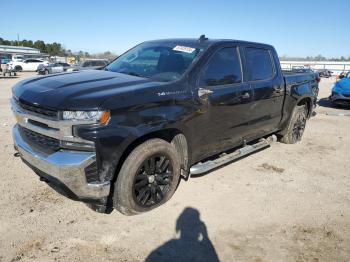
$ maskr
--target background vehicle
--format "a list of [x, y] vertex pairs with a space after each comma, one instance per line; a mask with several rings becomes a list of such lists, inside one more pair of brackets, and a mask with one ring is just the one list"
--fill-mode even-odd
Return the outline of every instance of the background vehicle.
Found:
[[11, 60], [15, 62], [20, 62], [26, 59], [25, 58], [23, 55], [12, 55], [12, 59]]
[[0, 57], [0, 63], [3, 64], [7, 64], [12, 61], [11, 60], [11, 59], [3, 57]]
[[341, 72], [338, 76], [337, 74], [337, 79], [341, 79], [345, 77], [346, 77], [350, 78], [350, 71], [344, 71], [346, 72]]
[[37, 71], [39, 65], [48, 65], [48, 62], [46, 61], [41, 60], [37, 59], [26, 59], [22, 61], [11, 61], [9, 64], [12, 69], [18, 71]]
[[38, 74], [43, 74], [43, 75], [56, 73], [60, 73], [68, 71], [73, 70], [72, 66], [67, 63], [59, 62], [58, 63], [54, 63], [46, 65], [40, 64], [38, 67]]
[[7, 75], [9, 76], [13, 75], [16, 76], [16, 72], [13, 72], [9, 66], [8, 63], [10, 60], [6, 58], [0, 58], [0, 71], [4, 77], [5, 76]]
[[289, 144], [298, 142], [302, 137], [307, 119], [311, 116], [318, 83], [312, 73], [282, 72], [276, 51], [271, 45], [231, 40], [211, 40], [202, 35], [199, 39], [175, 39], [144, 42], [117, 58], [103, 70], [91, 70], [40, 78], [19, 82], [13, 89], [12, 108], [18, 122], [13, 129], [14, 144], [24, 162], [53, 187], [70, 198], [88, 203], [99, 212], [105, 212], [113, 207], [125, 214], [130, 215], [148, 211], [166, 202], [174, 193], [181, 176], [187, 178], [192, 174], [206, 173], [212, 169], [267, 146], [278, 136], [281, 142]]
[[348, 74], [344, 74], [342, 78], [334, 84], [330, 98], [333, 104], [337, 106], [350, 106], [350, 72], [346, 73]]
[[87, 70], [96, 69], [100, 69], [104, 67], [108, 64], [108, 60], [104, 60], [95, 59], [91, 60], [86, 60], [82, 62], [81, 61], [78, 65], [74, 67], [74, 71]]
[[329, 70], [325, 69], [320, 70], [316, 71], [318, 72], [320, 77], [328, 78], [332, 76], [333, 72]]
[[314, 72], [314, 70], [309, 67], [303, 66], [293, 66], [292, 69], [293, 72], [299, 73], [310, 72]]

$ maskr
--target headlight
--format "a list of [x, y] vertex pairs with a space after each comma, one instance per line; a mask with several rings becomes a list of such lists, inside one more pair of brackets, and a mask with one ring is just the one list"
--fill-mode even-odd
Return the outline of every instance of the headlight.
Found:
[[62, 116], [63, 120], [71, 120], [82, 121], [80, 122], [86, 121], [91, 122], [91, 121], [102, 124], [106, 124], [108, 121], [110, 117], [110, 112], [108, 111], [63, 111], [63, 112]]

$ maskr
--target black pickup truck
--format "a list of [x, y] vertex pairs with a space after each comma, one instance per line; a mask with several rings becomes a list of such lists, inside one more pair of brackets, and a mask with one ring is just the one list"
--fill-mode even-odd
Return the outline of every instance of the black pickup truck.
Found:
[[283, 74], [276, 51], [271, 45], [233, 40], [213, 40], [202, 36], [198, 39], [170, 39], [144, 42], [126, 52], [103, 69], [59, 74], [32, 78], [17, 83], [13, 88], [12, 109], [17, 121], [13, 129], [14, 145], [18, 156], [44, 181], [69, 198], [87, 203], [96, 211], [107, 212], [114, 208], [127, 215], [148, 211], [166, 202], [175, 192], [181, 177], [186, 179], [192, 174], [206, 173], [226, 163], [267, 146], [278, 138], [282, 142], [291, 144], [301, 140], [307, 119], [311, 116], [319, 87], [313, 73], [295, 73]]

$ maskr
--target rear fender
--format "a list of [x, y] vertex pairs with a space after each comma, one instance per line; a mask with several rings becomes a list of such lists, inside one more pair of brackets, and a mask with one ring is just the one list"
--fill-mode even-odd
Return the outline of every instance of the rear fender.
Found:
[[281, 132], [281, 134], [288, 124], [292, 115], [294, 108], [303, 101], [307, 101], [308, 109], [308, 117], [310, 117], [313, 109], [313, 100], [314, 98], [312, 86], [310, 81], [303, 81], [303, 82], [288, 84], [286, 87], [286, 96], [284, 105], [283, 110], [283, 118], [280, 126]]

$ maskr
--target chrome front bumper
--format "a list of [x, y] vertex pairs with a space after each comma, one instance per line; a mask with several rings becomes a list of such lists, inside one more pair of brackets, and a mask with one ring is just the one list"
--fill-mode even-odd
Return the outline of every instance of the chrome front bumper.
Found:
[[84, 199], [99, 199], [108, 196], [110, 191], [110, 182], [92, 184], [86, 182], [85, 172], [84, 169], [96, 160], [96, 156], [94, 152], [89, 152], [62, 150], [48, 155], [35, 149], [23, 139], [19, 130], [18, 125], [15, 125], [13, 129], [13, 134], [14, 144], [20, 155], [23, 160], [44, 173], [55, 178], [61, 182], [79, 198]]

